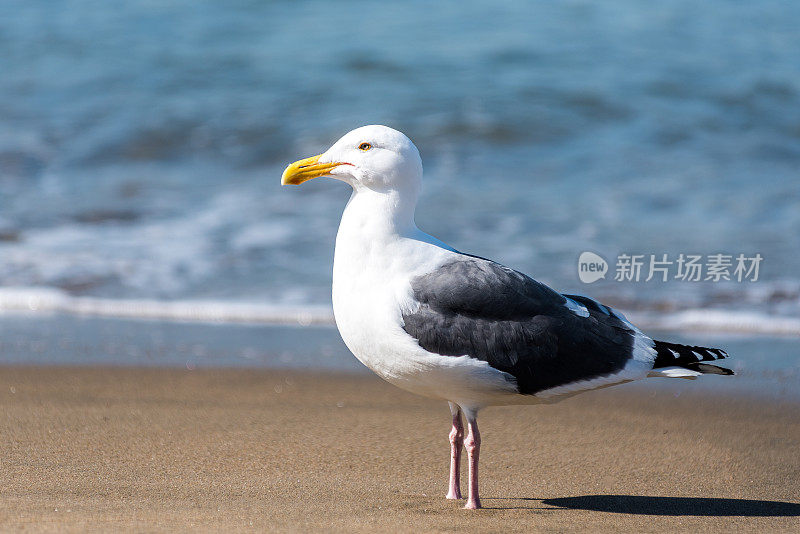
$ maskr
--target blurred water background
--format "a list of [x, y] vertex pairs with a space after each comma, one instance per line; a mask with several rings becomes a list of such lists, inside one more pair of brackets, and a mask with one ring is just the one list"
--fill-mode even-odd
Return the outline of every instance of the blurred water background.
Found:
[[[800, 3], [788, 1], [560, 2], [365, 2], [172, 0], [127, 2], [4, 0], [0, 6], [0, 286], [0, 307], [106, 311], [134, 317], [167, 301], [195, 303], [193, 313], [218, 319], [327, 321], [335, 231], [349, 192], [342, 183], [319, 179], [297, 188], [280, 188], [280, 172], [290, 161], [321, 152], [346, 131], [363, 124], [384, 123], [406, 132], [421, 149], [427, 181], [416, 219], [421, 228], [466, 252], [493, 258], [565, 291], [587, 294], [652, 318], [691, 309], [730, 327], [735, 312], [740, 323], [769, 325], [776, 314], [789, 320], [787, 331], [800, 332], [800, 269]], [[619, 253], [761, 254], [764, 258], [757, 283], [615, 282], [611, 276], [588, 287], [577, 279], [577, 256], [588, 249], [613, 260]]]

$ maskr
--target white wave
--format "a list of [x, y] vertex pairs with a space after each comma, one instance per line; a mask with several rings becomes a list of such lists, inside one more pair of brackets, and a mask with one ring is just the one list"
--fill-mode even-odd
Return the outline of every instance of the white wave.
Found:
[[633, 312], [626, 314], [631, 321], [639, 327], [643, 329], [687, 331], [699, 331], [717, 333], [731, 333], [788, 336], [800, 336], [800, 318], [794, 317], [770, 315], [765, 313], [741, 311], [731, 311], [712, 309], [693, 309], [673, 313]]
[[332, 309], [326, 306], [299, 306], [217, 301], [189, 300], [175, 300], [171, 301], [136, 299], [115, 299], [71, 296], [60, 290], [48, 288], [1, 288], [0, 293], [0, 312], [55, 313], [123, 318], [155, 319], [168, 321], [279, 324], [304, 326], [314, 324], [333, 325]]
[[[152, 319], [168, 321], [277, 324], [294, 325], [334, 325], [334, 320], [330, 306], [273, 304], [203, 300], [172, 300], [118, 299], [72, 296], [60, 290], [51, 288], [21, 287], [17, 288], [0, 288], [0, 312], [57, 313], [106, 317]], [[643, 330], [702, 331], [706, 332], [790, 336], [800, 337], [800, 317], [770, 315], [765, 313], [708, 309], [693, 309], [668, 313], [644, 312], [623, 312], [631, 321]]]

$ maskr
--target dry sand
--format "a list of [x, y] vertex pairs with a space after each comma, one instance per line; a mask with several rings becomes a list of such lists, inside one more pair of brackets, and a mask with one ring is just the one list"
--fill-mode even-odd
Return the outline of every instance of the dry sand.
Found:
[[676, 396], [667, 389], [650, 392], [628, 386], [586, 394], [553, 406], [492, 408], [482, 411], [482, 494], [486, 510], [466, 511], [444, 497], [448, 464], [449, 413], [446, 404], [413, 396], [371, 377], [248, 370], [113, 369], [2, 367], [0, 371], [0, 530], [63, 531], [498, 531], [800, 531], [800, 405], [704, 394], [701, 380], [691, 394]]

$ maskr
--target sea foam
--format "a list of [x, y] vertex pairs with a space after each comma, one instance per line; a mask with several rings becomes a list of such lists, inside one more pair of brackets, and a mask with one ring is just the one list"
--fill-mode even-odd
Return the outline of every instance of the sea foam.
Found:
[[[51, 288], [19, 287], [15, 288], [0, 288], [0, 312], [36, 314], [57, 313], [92, 316], [186, 322], [279, 324], [290, 325], [335, 325], [330, 305], [295, 305], [214, 300], [174, 300], [118, 299], [78, 296], [72, 296], [61, 290]], [[800, 336], [800, 318], [762, 313], [713, 309], [689, 309], [673, 312], [625, 311], [626, 316], [635, 324], [644, 330], [697, 331], [720, 333], [790, 336]]]
[[206, 300], [172, 300], [118, 299], [72, 296], [58, 289], [46, 288], [2, 288], [0, 292], [0, 312], [57, 313], [106, 317], [149, 319], [169, 321], [194, 322], [249, 323], [299, 325], [304, 326], [314, 324], [333, 324], [333, 315], [330, 307], [310, 305], [296, 306], [288, 305]]

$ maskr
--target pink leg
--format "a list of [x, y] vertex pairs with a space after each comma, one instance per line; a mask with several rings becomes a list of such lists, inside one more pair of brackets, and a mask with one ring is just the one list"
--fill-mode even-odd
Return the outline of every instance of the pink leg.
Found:
[[466, 413], [467, 417], [467, 424], [469, 433], [464, 444], [468, 454], [469, 475], [468, 484], [468, 496], [466, 504], [464, 508], [469, 509], [478, 509], [482, 507], [479, 496], [478, 483], [478, 465], [481, 439], [477, 424], [476, 413], [471, 411]]
[[452, 428], [449, 435], [451, 447], [450, 472], [449, 481], [449, 488], [446, 499], [462, 499], [460, 487], [460, 466], [461, 452], [464, 440], [464, 435], [463, 426], [460, 408], [453, 403], [450, 403], [451, 412], [453, 417], [452, 422]]

